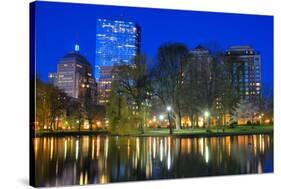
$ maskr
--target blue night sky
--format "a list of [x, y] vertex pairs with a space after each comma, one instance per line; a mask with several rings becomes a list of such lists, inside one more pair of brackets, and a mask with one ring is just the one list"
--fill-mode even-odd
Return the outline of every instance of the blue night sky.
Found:
[[230, 45], [250, 45], [260, 52], [261, 56], [263, 87], [264, 93], [268, 93], [273, 87], [273, 16], [265, 16], [232, 14], [186, 11], [181, 11], [145, 8], [134, 8], [110, 6], [101, 6], [80, 4], [41, 2], [36, 2], [36, 20], [35, 24], [36, 46], [36, 62], [37, 76], [47, 82], [48, 72], [55, 72], [58, 61], [67, 53], [74, 50], [75, 43], [80, 44], [80, 53], [83, 55], [94, 65], [95, 53], [96, 18], [119, 19], [133, 21], [140, 25], [142, 30], [141, 37], [141, 51], [152, 59], [156, 57], [157, 48], [164, 42], [181, 42], [186, 44], [190, 49], [195, 47], [199, 44], [214, 46], [214, 44], [222, 50], [226, 50]]

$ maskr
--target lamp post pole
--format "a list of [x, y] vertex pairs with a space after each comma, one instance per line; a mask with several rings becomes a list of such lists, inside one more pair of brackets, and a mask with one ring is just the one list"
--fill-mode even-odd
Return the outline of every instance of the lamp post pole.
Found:
[[209, 127], [209, 119], [210, 113], [207, 111], [205, 111], [204, 114], [207, 125], [208, 129]]
[[168, 113], [169, 126], [169, 130], [170, 134], [173, 134], [173, 131], [171, 123], [170, 114], [171, 110], [171, 106], [167, 106], [166, 109]]

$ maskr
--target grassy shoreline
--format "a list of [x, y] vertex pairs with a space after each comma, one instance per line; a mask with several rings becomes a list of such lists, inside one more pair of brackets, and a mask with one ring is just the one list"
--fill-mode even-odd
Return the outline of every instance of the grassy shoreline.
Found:
[[162, 129], [164, 128], [159, 129], [145, 128], [143, 135], [139, 132], [134, 131], [129, 133], [128, 132], [124, 133], [111, 133], [105, 130], [85, 131], [57, 131], [53, 132], [47, 131], [36, 132], [35, 135], [36, 137], [55, 136], [67, 136], [100, 135], [118, 136], [145, 137], [163, 137], [167, 136], [182, 137], [212, 137], [229, 136], [242, 135], [265, 134], [273, 134], [273, 126], [267, 125], [269, 126], [240, 126], [233, 128], [224, 128], [226, 129], [220, 128], [218, 129], [214, 127], [208, 130], [203, 128], [187, 129], [175, 130], [171, 136], [169, 133], [169, 129]]

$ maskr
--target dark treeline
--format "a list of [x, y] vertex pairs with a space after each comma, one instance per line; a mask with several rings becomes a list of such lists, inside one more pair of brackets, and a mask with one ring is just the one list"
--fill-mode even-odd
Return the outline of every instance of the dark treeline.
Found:
[[56, 87], [45, 83], [38, 79], [36, 81], [36, 106], [35, 104], [36, 119], [35, 121], [36, 129], [54, 131], [62, 129], [59, 125], [64, 127], [68, 129], [80, 131], [85, 121], [87, 121], [89, 125], [93, 125], [93, 120], [102, 120], [105, 113], [104, 107], [94, 104], [91, 96], [91, 92], [85, 89], [78, 99], [70, 98], [67, 94], [60, 90]]
[[[246, 118], [252, 121], [253, 116], [262, 111], [266, 116], [272, 120], [273, 116], [273, 95], [269, 98], [263, 98], [257, 103], [248, 102], [240, 96], [240, 86], [236, 83], [240, 78], [239, 69], [244, 70], [233, 57], [227, 56], [225, 52], [215, 51], [215, 54], [199, 45], [197, 49], [199, 52], [190, 51], [186, 45], [181, 43], [165, 43], [159, 47], [156, 60], [154, 62], [144, 55], [137, 55], [129, 65], [120, 64], [114, 67], [112, 71], [113, 80], [109, 97], [109, 102], [105, 107], [93, 103], [91, 95], [92, 93], [86, 89], [81, 94], [78, 99], [70, 98], [63, 92], [57, 88], [36, 79], [36, 127], [41, 130], [42, 129], [53, 131], [60, 129], [58, 126], [62, 124], [64, 128], [80, 131], [82, 126], [87, 122], [91, 130], [98, 120], [102, 126], [107, 126], [113, 132], [128, 132], [138, 129], [143, 133], [145, 127], [152, 118], [161, 114], [166, 114], [169, 120], [170, 134], [175, 129], [179, 129], [183, 128], [182, 118], [187, 117], [190, 123], [189, 127], [194, 128], [199, 127], [199, 119], [203, 117], [206, 111], [210, 113], [208, 123], [212, 120], [212, 124], [217, 126], [228, 125], [232, 122], [237, 121], [238, 117]], [[212, 125], [204, 122], [204, 126], [208, 126]], [[166, 107], [170, 107], [169, 113]], [[152, 66], [148, 69], [148, 65]]]
[[[202, 50], [198, 54], [190, 51], [185, 44], [179, 43], [167, 43], [160, 46], [157, 53], [157, 61], [152, 63], [145, 55], [140, 55], [135, 58], [130, 65], [116, 66], [113, 72], [115, 76], [111, 93], [110, 102], [107, 108], [108, 116], [113, 127], [118, 126], [122, 127], [126, 123], [133, 124], [139, 128], [143, 129], [148, 119], [153, 115], [158, 115], [166, 111], [167, 106], [171, 106], [171, 111], [169, 116], [170, 122], [170, 126], [176, 129], [181, 129], [182, 125], [181, 121], [184, 116], [189, 118], [192, 128], [198, 127], [199, 118], [207, 111], [212, 115], [208, 119], [213, 118], [216, 126], [230, 124], [231, 121], [237, 121], [237, 116], [244, 110], [243, 107], [247, 107], [246, 111], [250, 117], [262, 110], [272, 118], [272, 107], [273, 103], [262, 99], [259, 103], [251, 103], [240, 97], [240, 87], [237, 82], [241, 77], [239, 74], [243, 69], [235, 58], [228, 56], [224, 52], [216, 51], [215, 54], [201, 46], [197, 47]], [[151, 69], [147, 69], [148, 64], [153, 65]]]

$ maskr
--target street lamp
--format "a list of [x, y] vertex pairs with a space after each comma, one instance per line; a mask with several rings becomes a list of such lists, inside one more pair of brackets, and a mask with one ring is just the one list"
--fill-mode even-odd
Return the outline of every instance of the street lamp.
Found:
[[172, 134], [173, 130], [172, 132], [172, 127], [170, 117], [170, 113], [172, 109], [171, 106], [167, 106], [166, 109], [168, 113], [168, 117], [169, 123], [170, 134]]
[[205, 111], [204, 114], [205, 118], [207, 121], [207, 125], [209, 128], [209, 119], [210, 113], [207, 111]]
[[209, 117], [210, 115], [211, 114], [207, 111], [205, 111], [204, 114], [205, 117]]
[[162, 121], [164, 120], [164, 116], [163, 115], [159, 115], [159, 120]]
[[169, 113], [171, 110], [171, 106], [167, 106], [166, 109]]

